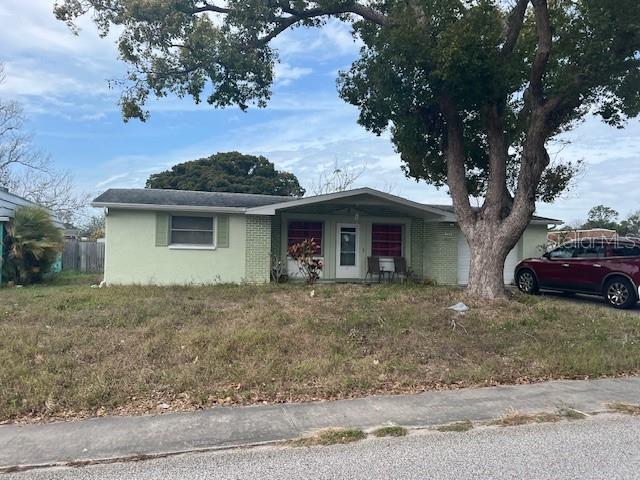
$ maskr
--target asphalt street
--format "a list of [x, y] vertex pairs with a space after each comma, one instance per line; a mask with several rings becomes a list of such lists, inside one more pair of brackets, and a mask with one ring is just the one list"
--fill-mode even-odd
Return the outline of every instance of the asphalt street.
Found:
[[514, 427], [482, 427], [463, 433], [443, 433], [421, 430], [402, 438], [368, 439], [355, 444], [308, 448], [270, 447], [182, 455], [138, 462], [35, 470], [1, 476], [3, 480], [28, 480], [111, 479], [115, 480], [252, 479], [364, 479], [554, 479], [609, 479], [640, 479], [640, 418], [614, 415], [598, 415], [585, 420]]

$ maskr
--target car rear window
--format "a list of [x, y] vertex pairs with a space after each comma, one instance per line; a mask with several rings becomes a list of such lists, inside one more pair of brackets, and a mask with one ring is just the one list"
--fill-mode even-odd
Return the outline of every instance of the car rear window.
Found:
[[603, 244], [595, 244], [593, 245], [582, 245], [575, 248], [574, 254], [574, 258], [599, 258], [604, 257], [605, 250]]
[[624, 245], [616, 245], [612, 246], [611, 252], [611, 256], [616, 257], [631, 257], [640, 256], [640, 245], [635, 245], [628, 244]]

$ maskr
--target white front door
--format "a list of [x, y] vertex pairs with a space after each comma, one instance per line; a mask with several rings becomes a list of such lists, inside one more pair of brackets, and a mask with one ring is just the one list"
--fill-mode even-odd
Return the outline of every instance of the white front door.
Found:
[[359, 241], [359, 229], [357, 224], [337, 224], [336, 261], [336, 278], [359, 278], [359, 261], [358, 257]]

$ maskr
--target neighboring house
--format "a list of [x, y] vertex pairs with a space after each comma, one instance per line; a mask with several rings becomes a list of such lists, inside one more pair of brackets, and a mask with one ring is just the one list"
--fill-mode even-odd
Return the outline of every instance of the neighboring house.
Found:
[[561, 230], [549, 232], [547, 236], [548, 244], [553, 247], [557, 246], [566, 242], [582, 239], [593, 238], [614, 238], [618, 236], [616, 230], [599, 228], [592, 229]]
[[80, 229], [69, 223], [65, 223], [64, 225], [64, 229], [63, 234], [65, 240], [72, 240], [79, 239], [81, 238]]
[[[23, 206], [38, 206], [37, 204], [28, 200], [11, 193], [4, 187], [0, 187], [0, 285], [2, 282], [2, 263], [6, 253], [4, 250], [4, 239], [10, 224], [15, 215], [15, 210]], [[59, 228], [64, 228], [64, 225], [52, 213], [52, 219]]]
[[[143, 189], [110, 189], [95, 199], [92, 206], [106, 208], [105, 281], [109, 284], [202, 284], [222, 282], [269, 282], [273, 257], [285, 259], [290, 277], [300, 276], [297, 267], [287, 256], [287, 247], [306, 238], [314, 238], [321, 245], [318, 254], [324, 261], [322, 279], [341, 281], [360, 280], [366, 276], [367, 256], [379, 256], [386, 269], [393, 268], [393, 256], [403, 256], [417, 277], [431, 279], [441, 284], [467, 284], [469, 272], [469, 248], [457, 224], [453, 209], [448, 206], [426, 205], [368, 188], [303, 198], [284, 197], [250, 194]], [[537, 246], [546, 243], [547, 225], [562, 223], [553, 219], [534, 217], [531, 224], [508, 258], [505, 268], [506, 283], [512, 283], [514, 266], [522, 258], [541, 255]]]

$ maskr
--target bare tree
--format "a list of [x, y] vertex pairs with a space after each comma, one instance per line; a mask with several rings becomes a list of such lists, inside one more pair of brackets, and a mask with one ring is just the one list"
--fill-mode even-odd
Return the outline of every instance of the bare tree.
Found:
[[320, 173], [318, 177], [311, 185], [310, 190], [313, 195], [319, 195], [349, 190], [362, 175], [366, 169], [366, 165], [356, 166], [341, 166], [337, 160], [332, 167], [325, 167]]
[[84, 215], [83, 211], [90, 200], [90, 195], [84, 192], [76, 193], [72, 176], [69, 171], [57, 171], [51, 167], [50, 163], [46, 160], [42, 169], [26, 168], [11, 172], [8, 177], [7, 188], [13, 193], [36, 203], [54, 212], [60, 220], [66, 223], [73, 223], [80, 220]]
[[[88, 194], [75, 192], [72, 175], [67, 171], [59, 171], [55, 169], [49, 157], [37, 149], [33, 144], [31, 136], [24, 129], [24, 112], [20, 104], [14, 101], [0, 98], [0, 186], [16, 194], [52, 210], [62, 221], [71, 223], [81, 213], [83, 208], [87, 205], [89, 198]], [[0, 84], [5, 80], [4, 65], [0, 62]]]
[[106, 219], [105, 215], [102, 211], [101, 213], [92, 215], [83, 221], [80, 226], [80, 233], [82, 237], [86, 237], [92, 240], [97, 240], [105, 237], [105, 225]]
[[[24, 117], [23, 110], [17, 102], [0, 98], [0, 186], [7, 186], [10, 170], [13, 167], [19, 165], [38, 170], [42, 169], [46, 160], [38, 151], [33, 148], [30, 136], [24, 132]], [[5, 81], [4, 65], [0, 62], [0, 84]]]

